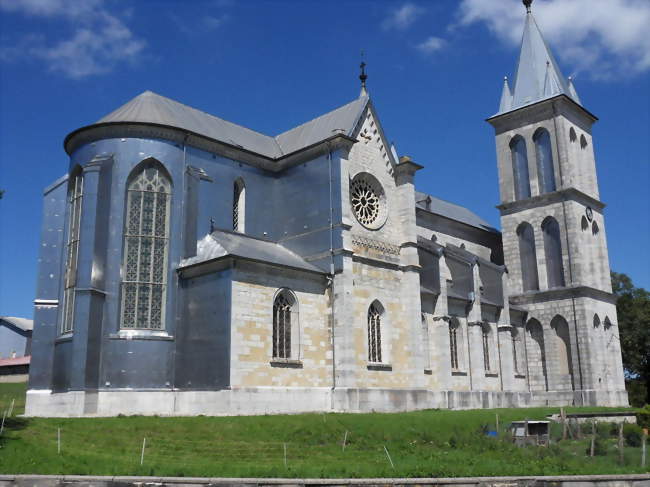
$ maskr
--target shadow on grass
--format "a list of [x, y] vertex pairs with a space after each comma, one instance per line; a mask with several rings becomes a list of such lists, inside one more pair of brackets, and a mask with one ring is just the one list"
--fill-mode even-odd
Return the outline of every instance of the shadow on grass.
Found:
[[0, 446], [4, 447], [7, 442], [18, 438], [11, 437], [10, 433], [14, 431], [19, 431], [24, 429], [29, 426], [30, 420], [26, 418], [20, 417], [9, 417], [5, 419], [4, 424], [3, 432], [0, 438]]

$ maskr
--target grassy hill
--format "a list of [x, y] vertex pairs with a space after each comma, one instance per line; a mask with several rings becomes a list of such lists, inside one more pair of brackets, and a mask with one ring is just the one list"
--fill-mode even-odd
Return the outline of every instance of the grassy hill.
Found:
[[[619, 465], [615, 438], [604, 439], [606, 455], [590, 458], [585, 455], [589, 439], [556, 441], [549, 447], [516, 447], [507, 440], [506, 427], [510, 421], [524, 419], [543, 419], [547, 414], [558, 412], [558, 407], [459, 411], [433, 410], [391, 414], [314, 414], [236, 417], [126, 417], [87, 419], [8, 418], [0, 443], [0, 473], [246, 477], [443, 477], [468, 476], [638, 473], [644, 471], [639, 467], [640, 448], [625, 447], [625, 465]], [[21, 414], [24, 406], [24, 385], [0, 384], [0, 415], [15, 398], [14, 414]], [[497, 412], [501, 424], [499, 438], [489, 437], [484, 432], [494, 429]], [[143, 465], [139, 465], [144, 437], [146, 441]], [[554, 439], [562, 436], [559, 425], [553, 427]], [[61, 452], [57, 453], [57, 435], [60, 430]], [[606, 438], [610, 429], [601, 427]], [[341, 447], [347, 431], [346, 448]], [[394, 469], [390, 463], [386, 451], [390, 454]]]

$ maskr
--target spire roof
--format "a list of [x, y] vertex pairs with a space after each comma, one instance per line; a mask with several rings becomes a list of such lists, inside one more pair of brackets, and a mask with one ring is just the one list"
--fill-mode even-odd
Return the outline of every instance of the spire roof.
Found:
[[571, 81], [564, 77], [551, 51], [546, 43], [530, 9], [530, 5], [526, 4], [527, 10], [518, 63], [515, 74], [513, 87], [508, 100], [509, 89], [505, 83], [498, 113], [503, 113], [562, 94], [566, 95], [580, 105], [579, 99]]

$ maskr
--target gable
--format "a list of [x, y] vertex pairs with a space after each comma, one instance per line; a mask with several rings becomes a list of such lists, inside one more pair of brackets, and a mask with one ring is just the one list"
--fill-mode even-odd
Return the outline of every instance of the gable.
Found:
[[384, 166], [389, 175], [393, 175], [394, 168], [397, 163], [391, 150], [391, 146], [386, 137], [373, 105], [370, 100], [359, 118], [357, 125], [351, 135], [355, 139], [363, 146], [374, 150], [379, 153]]

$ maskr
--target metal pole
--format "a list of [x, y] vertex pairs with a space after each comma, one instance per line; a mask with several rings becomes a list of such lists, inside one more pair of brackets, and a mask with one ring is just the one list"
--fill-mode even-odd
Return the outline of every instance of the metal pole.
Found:
[[286, 443], [283, 443], [284, 449], [284, 465], [286, 469], [287, 467], [287, 448]]
[[344, 439], [342, 447], [342, 451], [345, 451], [346, 446], [346, 442], [348, 433], [347, 429], [345, 432]]
[[619, 426], [618, 442], [619, 454], [619, 461], [622, 466], [624, 463], [624, 444], [623, 429], [625, 421], [623, 421]]
[[646, 448], [647, 436], [648, 436], [644, 430], [644, 432], [642, 436], [642, 450], [641, 463], [641, 467], [645, 467], [646, 465]]
[[8, 416], [10, 416], [12, 415], [15, 401], [15, 398], [13, 398], [9, 410]]
[[385, 445], [383, 447], [390, 463], [392, 468], [395, 469], [395, 467], [388, 451]]
[[3, 433], [5, 421], [7, 414], [7, 410], [5, 410], [3, 415], [2, 422], [0, 426], [0, 435]]
[[596, 430], [596, 422], [592, 420], [592, 434], [590, 452], [590, 456], [594, 458], [595, 450]]
[[143, 443], [141, 453], [141, 460], [140, 465], [143, 465], [145, 449], [146, 445], [146, 437], [143, 438]]
[[61, 441], [60, 428], [57, 428], [57, 454], [60, 454], [61, 450]]

